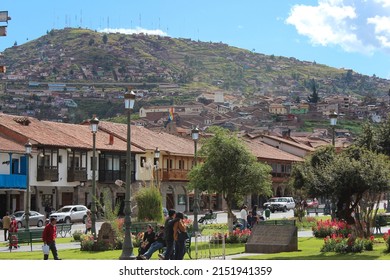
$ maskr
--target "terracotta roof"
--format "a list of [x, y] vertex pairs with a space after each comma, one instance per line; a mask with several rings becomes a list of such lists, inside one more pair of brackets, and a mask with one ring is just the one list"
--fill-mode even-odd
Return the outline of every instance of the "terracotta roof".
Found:
[[302, 158], [286, 152], [266, 144], [262, 142], [258, 139], [242, 139], [244, 144], [245, 144], [252, 153], [254, 155], [258, 158], [259, 158], [267, 160], [267, 159], [272, 160], [280, 160], [294, 162], [300, 162], [305, 160]]
[[13, 141], [5, 137], [0, 135], [0, 151], [11, 152], [13, 152], [21, 154], [25, 153], [25, 149], [24, 144], [21, 144]]
[[[30, 140], [34, 144], [39, 144], [47, 146], [70, 148], [86, 149], [88, 150], [92, 149], [92, 136], [89, 126], [85, 125], [71, 124], [43, 121], [30, 117], [24, 117], [2, 114], [0, 114], [0, 125]], [[96, 148], [102, 150], [127, 151], [126, 142], [118, 138], [114, 137], [112, 146], [109, 143], [109, 134], [104, 132], [99, 131], [96, 136]], [[132, 152], [142, 152], [142, 150], [132, 145]]]
[[[162, 132], [156, 132], [145, 128], [140, 126], [131, 125], [131, 141], [132, 145], [136, 146], [144, 150], [154, 150], [157, 146], [160, 151], [164, 151], [168, 152], [172, 154], [185, 155], [194, 155], [194, 144], [193, 140], [180, 137], [168, 133]], [[99, 124], [99, 129], [104, 131], [109, 132], [123, 139], [127, 138], [127, 124], [121, 124], [102, 121]]]

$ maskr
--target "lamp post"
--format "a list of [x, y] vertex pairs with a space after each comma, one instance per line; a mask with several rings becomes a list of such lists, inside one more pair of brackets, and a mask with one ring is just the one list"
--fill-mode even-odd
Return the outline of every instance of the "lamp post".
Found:
[[32, 144], [29, 142], [28, 141], [25, 145], [26, 165], [26, 195], [25, 214], [26, 225], [25, 227], [26, 231], [29, 231], [29, 225], [30, 205], [30, 201], [29, 174], [29, 164], [32, 148]]
[[131, 143], [130, 145], [131, 137], [131, 127], [130, 123], [131, 117], [131, 109], [133, 108], [135, 100], [135, 95], [132, 91], [129, 93], [127, 92], [124, 97], [125, 99], [125, 108], [127, 111], [127, 145], [126, 168], [126, 181], [125, 186], [126, 184], [125, 203], [125, 222], [124, 220], [125, 228], [125, 234], [121, 257], [120, 255], [119, 259], [124, 260], [130, 260], [135, 259], [133, 252], [133, 246], [131, 236], [131, 204], [130, 206], [131, 198]]
[[334, 112], [329, 115], [330, 120], [330, 124], [332, 127], [332, 145], [335, 146], [335, 127], [337, 123], [337, 119], [338, 115], [336, 112]]
[[159, 187], [159, 165], [160, 151], [158, 147], [157, 146], [154, 152], [155, 165], [156, 171], [156, 186]]
[[95, 240], [96, 238], [96, 219], [97, 215], [96, 198], [96, 134], [98, 130], [98, 127], [99, 121], [96, 116], [93, 116], [93, 119], [90, 120], [90, 126], [93, 138], [93, 144], [92, 165], [92, 194], [91, 213], [92, 211], [91, 221], [92, 225], [91, 230]]
[[[194, 228], [194, 233], [195, 233], [199, 232], [198, 220], [199, 208], [199, 197], [198, 188], [195, 184], [194, 193], [194, 204], [193, 208], [194, 218], [193, 226]], [[197, 143], [199, 136], [199, 130], [196, 126], [195, 128], [193, 128], [191, 132], [192, 138], [194, 142], [194, 166], [198, 165], [197, 164]]]

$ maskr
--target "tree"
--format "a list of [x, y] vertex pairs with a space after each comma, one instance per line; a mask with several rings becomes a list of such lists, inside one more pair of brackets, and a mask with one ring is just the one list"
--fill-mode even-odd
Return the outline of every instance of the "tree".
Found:
[[389, 189], [388, 183], [390, 179], [390, 166], [388, 161], [385, 156], [358, 146], [352, 146], [341, 152], [336, 154], [333, 147], [327, 147], [319, 149], [302, 163], [294, 166], [292, 172], [292, 185], [299, 189], [306, 189], [310, 195], [330, 197], [336, 206], [335, 218], [345, 220], [348, 224], [355, 225], [355, 220], [352, 214], [356, 212], [359, 216], [356, 224], [358, 229], [362, 229], [362, 235], [368, 236], [370, 233], [370, 226], [374, 217], [372, 213], [374, 205], [378, 205], [380, 195]]
[[314, 79], [312, 79], [310, 85], [312, 92], [312, 93], [308, 98], [308, 102], [313, 103], [318, 103], [319, 99], [318, 93], [318, 89], [317, 89], [318, 87]]
[[388, 156], [390, 156], [390, 114], [389, 115], [388, 113], [387, 120], [380, 125], [378, 131], [378, 146], [379, 152], [380, 152]]
[[193, 189], [196, 186], [199, 190], [220, 193], [226, 201], [228, 209], [228, 223], [229, 231], [233, 230], [233, 219], [232, 206], [236, 203], [242, 201], [245, 195], [252, 194], [250, 193], [268, 196], [272, 194], [271, 185], [271, 166], [258, 162], [256, 158], [247, 149], [237, 136], [222, 128], [213, 127], [210, 131], [214, 133], [214, 136], [205, 140], [199, 152], [200, 157], [204, 158], [204, 162], [197, 164], [189, 173], [189, 189]]
[[104, 34], [102, 39], [104, 44], [107, 44], [108, 40], [108, 38], [107, 34]]

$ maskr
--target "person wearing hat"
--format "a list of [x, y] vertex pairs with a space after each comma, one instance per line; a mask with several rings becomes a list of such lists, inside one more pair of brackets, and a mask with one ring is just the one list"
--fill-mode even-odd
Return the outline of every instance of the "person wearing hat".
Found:
[[[61, 260], [58, 256], [55, 240], [57, 236], [57, 230], [56, 225], [57, 221], [56, 218], [52, 217], [51, 216], [50, 221], [47, 225], [46, 225], [42, 234], [42, 239], [45, 245], [48, 245], [53, 255], [54, 260]], [[44, 260], [48, 260], [49, 256], [49, 254], [44, 254]]]
[[164, 229], [165, 229], [164, 225], [160, 225], [159, 227], [159, 231], [156, 234], [154, 242], [151, 245], [147, 251], [139, 256], [139, 259], [146, 260], [146, 259], [150, 259], [154, 252], [155, 252], [161, 249], [166, 246], [165, 240], [164, 237]]

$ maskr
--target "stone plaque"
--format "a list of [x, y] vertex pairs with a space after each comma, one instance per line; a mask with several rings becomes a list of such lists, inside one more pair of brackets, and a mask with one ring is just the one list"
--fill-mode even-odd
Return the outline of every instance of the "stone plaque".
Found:
[[261, 223], [255, 225], [252, 229], [252, 233], [247, 242], [245, 246], [245, 252], [250, 253], [274, 253], [281, 252], [298, 251], [298, 244], [297, 227], [293, 225], [277, 225], [261, 224]]

